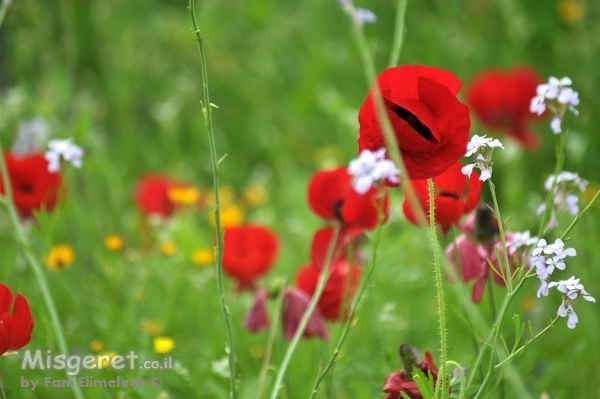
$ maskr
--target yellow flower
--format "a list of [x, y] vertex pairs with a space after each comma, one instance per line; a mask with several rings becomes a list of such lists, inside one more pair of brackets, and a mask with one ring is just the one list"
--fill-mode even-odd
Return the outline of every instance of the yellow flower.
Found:
[[186, 186], [180, 187], [175, 186], [170, 188], [169, 188], [167, 193], [168, 197], [174, 204], [183, 205], [192, 205], [197, 204], [199, 200], [201, 195], [200, 191], [194, 187], [190, 186]]
[[93, 352], [100, 352], [102, 351], [104, 347], [102, 342], [100, 340], [96, 339], [95, 339], [90, 343], [90, 347]]
[[245, 188], [242, 194], [242, 198], [246, 206], [250, 208], [255, 208], [259, 206], [264, 203], [267, 197], [267, 192], [263, 185], [255, 184]]
[[345, 160], [344, 154], [342, 150], [338, 147], [331, 145], [322, 147], [316, 151], [314, 157], [314, 161], [318, 169], [332, 169], [344, 164]]
[[582, 1], [578, 0], [562, 0], [558, 5], [558, 15], [561, 20], [566, 23], [573, 23], [578, 21], [582, 18], [585, 11], [585, 7]]
[[68, 269], [73, 263], [75, 259], [75, 254], [71, 246], [65, 244], [61, 244], [51, 248], [46, 258], [46, 265], [49, 269], [54, 270], [61, 270]]
[[164, 329], [164, 324], [160, 320], [154, 319], [148, 319], [140, 322], [140, 329], [144, 332], [148, 334], [153, 337], [156, 337], [160, 335]]
[[[243, 223], [245, 215], [243, 208], [238, 205], [232, 204], [221, 208], [220, 213], [221, 225], [224, 227], [233, 227], [241, 225]], [[213, 214], [211, 214], [209, 219], [213, 228], [216, 225]]]
[[207, 266], [213, 264], [214, 260], [214, 250], [211, 248], [205, 248], [199, 249], [194, 250], [191, 256], [191, 259], [194, 264], [201, 266]]
[[249, 351], [251, 356], [252, 357], [256, 359], [260, 359], [264, 357], [265, 351], [265, 350], [264, 346], [260, 345], [255, 345], [251, 346]]
[[101, 369], [105, 369], [109, 367], [112, 359], [113, 358], [117, 355], [117, 353], [113, 351], [108, 351], [110, 352], [105, 352], [101, 354], [97, 355], [98, 368]]
[[172, 351], [175, 346], [175, 344], [172, 338], [166, 337], [156, 337], [154, 340], [154, 349], [156, 353], [161, 354], [166, 354]]
[[175, 243], [171, 241], [165, 241], [160, 244], [160, 253], [166, 256], [170, 256], [174, 254], [177, 250]]
[[104, 242], [105, 246], [108, 250], [116, 252], [122, 250], [124, 246], [124, 243], [123, 238], [119, 235], [114, 234], [116, 235], [110, 235], [105, 238]]

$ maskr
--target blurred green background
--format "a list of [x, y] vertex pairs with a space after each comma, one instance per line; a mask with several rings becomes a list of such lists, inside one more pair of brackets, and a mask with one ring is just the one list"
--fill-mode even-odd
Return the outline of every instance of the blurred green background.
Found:
[[[176, 217], [166, 235], [181, 247], [179, 256], [167, 258], [156, 248], [140, 252], [142, 223], [131, 199], [136, 180], [147, 171], [163, 173], [208, 189], [212, 186], [210, 159], [202, 115], [200, 61], [185, 0], [61, 0], [51, 1], [13, 0], [0, 31], [0, 141], [9, 149], [23, 120], [41, 116], [49, 122], [52, 137], [72, 137], [85, 148], [84, 169], [68, 172], [69, 199], [30, 231], [41, 260], [52, 245], [65, 241], [74, 247], [78, 259], [69, 271], [48, 273], [72, 350], [88, 354], [91, 340], [100, 339], [108, 350], [151, 353], [151, 338], [138, 327], [142, 319], [160, 319], [178, 345], [171, 354], [184, 369], [161, 371], [164, 382], [160, 390], [85, 390], [89, 397], [227, 398], [228, 381], [211, 370], [212, 364], [224, 356], [224, 334], [213, 269], [193, 266], [184, 250], [210, 246], [209, 211], [197, 218]], [[345, 164], [357, 154], [357, 112], [368, 87], [348, 19], [336, 1], [241, 0], [219, 1], [208, 0], [197, 2], [198, 23], [205, 37], [211, 96], [218, 152], [227, 156], [221, 165], [221, 182], [239, 193], [254, 183], [268, 190], [267, 202], [246, 214], [247, 220], [265, 223], [279, 234], [282, 249], [272, 276], [293, 277], [296, 269], [307, 261], [312, 231], [323, 223], [307, 209], [305, 189], [310, 176], [324, 165]], [[474, 75], [489, 67], [504, 68], [525, 64], [534, 67], [543, 76], [569, 76], [581, 97], [580, 116], [567, 115], [565, 123], [570, 129], [564, 169], [578, 172], [596, 188], [600, 185], [600, 99], [600, 1], [462, 1], [424, 0], [408, 2], [402, 64], [424, 64], [449, 69], [467, 84]], [[434, 293], [426, 233], [405, 222], [400, 210], [400, 193], [393, 193], [391, 222], [385, 227], [380, 259], [372, 284], [333, 377], [328, 380], [320, 397], [341, 398], [379, 397], [384, 378], [399, 367], [396, 350], [402, 342], [436, 353], [437, 343]], [[597, 304], [577, 304], [580, 323], [574, 331], [567, 330], [563, 320], [514, 364], [534, 397], [546, 392], [553, 398], [600, 398], [600, 374], [594, 360], [600, 352], [600, 312]], [[514, 144], [497, 154], [494, 176], [502, 209], [511, 230], [537, 230], [536, 206], [542, 201], [544, 178], [554, 170], [556, 138], [545, 121], [536, 126], [544, 144], [538, 152], [525, 152]], [[0, 215], [0, 280], [29, 296], [37, 321], [31, 348], [55, 348], [51, 328], [32, 275], [17, 252], [5, 213]], [[592, 295], [600, 296], [596, 250], [600, 212], [597, 206], [574, 231], [572, 244], [579, 253], [561, 278], [576, 274]], [[309, 341], [291, 365], [285, 391], [288, 399], [307, 397], [321, 360], [326, 359], [334, 342]], [[367, 1], [356, 4], [374, 11], [379, 21], [364, 28], [380, 71], [385, 68], [393, 38], [395, 1]], [[252, 396], [267, 335], [251, 336], [240, 328], [235, 331], [243, 399]], [[61, 373], [20, 370], [18, 357], [0, 359], [0, 370], [10, 398], [69, 398], [69, 390], [29, 392], [18, 387], [21, 374], [33, 379]], [[511, 310], [532, 321], [532, 329], [538, 332], [555, 313], [560, 301], [558, 295], [542, 300], [535, 299], [536, 284], [530, 284]], [[450, 293], [450, 356], [463, 364], [472, 361], [472, 347], [457, 299]], [[248, 293], [228, 296], [235, 325], [239, 324], [252, 299]], [[107, 252], [102, 243], [105, 235], [120, 233], [132, 251], [124, 255]], [[278, 336], [273, 362], [277, 364], [286, 346]], [[473, 118], [473, 133], [486, 133]], [[579, 203], [584, 204], [592, 197], [586, 192]], [[489, 302], [479, 305], [488, 314]]]

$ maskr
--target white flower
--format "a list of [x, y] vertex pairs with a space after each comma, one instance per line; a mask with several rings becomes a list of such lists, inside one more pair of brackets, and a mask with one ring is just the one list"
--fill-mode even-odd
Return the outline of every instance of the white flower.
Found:
[[546, 105], [545, 100], [543, 96], [537, 96], [533, 98], [532, 98], [530, 106], [530, 112], [534, 113], [538, 115], [542, 115], [545, 111], [546, 109]]
[[369, 150], [364, 150], [359, 154], [359, 158], [351, 161], [348, 168], [348, 173], [354, 177], [353, 186], [356, 192], [360, 194], [364, 194], [370, 189], [374, 182], [382, 180], [386, 180], [393, 184], [399, 183], [399, 170], [391, 160], [385, 159], [385, 147], [373, 152]]
[[578, 318], [572, 306], [576, 299], [583, 297], [586, 301], [595, 302], [595, 299], [588, 293], [585, 290], [579, 279], [573, 276], [567, 280], [561, 280], [558, 282], [552, 282], [547, 285], [549, 288], [556, 287], [563, 295], [563, 300], [558, 310], [557, 314], [562, 317], [568, 316], [567, 326], [572, 329], [577, 325]]
[[465, 175], [470, 176], [474, 168], [476, 167], [482, 171], [478, 180], [485, 181], [491, 178], [492, 166], [492, 152], [494, 148], [504, 148], [501, 142], [497, 139], [487, 138], [485, 135], [483, 136], [474, 135], [467, 145], [467, 151], [465, 155], [466, 156], [476, 155], [474, 164], [470, 164], [463, 167], [460, 171]]
[[362, 8], [356, 8], [354, 12], [353, 17], [356, 23], [361, 25], [364, 24], [371, 24], [376, 23], [377, 19], [376, 15], [370, 10]]
[[551, 122], [550, 127], [554, 134], [558, 134], [561, 133], [562, 129], [561, 128], [561, 119], [558, 117], [554, 117]]
[[540, 115], [545, 112], [547, 105], [550, 105], [550, 108], [554, 115], [550, 125], [552, 130], [556, 134], [562, 133], [561, 122], [567, 108], [577, 116], [578, 112], [575, 108], [580, 102], [578, 93], [569, 86], [573, 83], [569, 77], [564, 77], [560, 80], [554, 77], [550, 77], [547, 83], [538, 85], [536, 92], [536, 96], [533, 97], [530, 104], [530, 112]]
[[539, 237], [531, 237], [530, 233], [527, 229], [527, 231], [513, 233], [512, 237], [506, 241], [508, 250], [511, 255], [515, 253], [517, 249], [518, 249], [524, 246], [529, 246], [535, 244], [539, 241]]
[[486, 135], [482, 136], [474, 135], [471, 139], [467, 146], [467, 151], [465, 156], [470, 156], [477, 152], [482, 148], [486, 147], [493, 148], [497, 147], [504, 148], [501, 142], [497, 139], [487, 138]]
[[[550, 175], [546, 180], [544, 184], [545, 190], [551, 192], [553, 197], [550, 210], [551, 220], [551, 224], [550, 228], [558, 225], [557, 218], [557, 214], [566, 208], [571, 215], [575, 216], [579, 213], [578, 201], [578, 197], [572, 193], [577, 190], [584, 191], [588, 185], [588, 181], [582, 178], [576, 173], [566, 171], [562, 171], [557, 175]], [[546, 210], [546, 204], [541, 204], [536, 211], [539, 216]]]
[[541, 279], [541, 285], [537, 292], [537, 296], [539, 299], [541, 295], [546, 296], [548, 296], [549, 290], [547, 281]]
[[49, 163], [48, 168], [49, 172], [58, 172], [60, 169], [60, 160], [61, 158], [78, 168], [82, 167], [82, 163], [81, 159], [84, 153], [83, 149], [75, 144], [73, 142], [71, 138], [67, 139], [59, 139], [51, 140], [48, 144], [49, 150], [45, 153], [45, 157]]

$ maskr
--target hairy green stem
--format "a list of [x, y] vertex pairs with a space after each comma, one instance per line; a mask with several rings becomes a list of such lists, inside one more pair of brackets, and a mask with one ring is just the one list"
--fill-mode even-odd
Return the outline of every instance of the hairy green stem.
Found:
[[434, 258], [434, 270], [439, 322], [440, 348], [440, 362], [441, 364], [438, 376], [437, 385], [433, 398], [447, 398], [448, 396], [446, 365], [447, 359], [447, 340], [445, 305], [444, 291], [443, 286], [441, 265], [439, 255], [439, 247], [435, 219], [435, 189], [432, 178], [428, 179], [429, 199], [429, 210], [431, 246]]
[[[4, 151], [0, 142], [0, 172], [5, 192], [3, 204], [7, 209], [16, 239], [27, 262], [30, 266], [35, 276], [37, 284], [39, 288], [45, 303], [56, 337], [57, 344], [60, 352], [66, 356], [69, 354], [68, 347], [58, 313], [42, 267], [33, 254], [29, 240], [23, 228], [15, 207], [13, 198], [12, 187], [4, 157]], [[76, 383], [71, 386], [75, 398], [80, 399], [84, 397], [82, 391]]]
[[225, 320], [227, 330], [228, 348], [228, 355], [230, 374], [230, 398], [237, 399], [235, 356], [235, 351], [232, 322], [230, 313], [225, 300], [225, 293], [223, 277], [223, 232], [221, 224], [220, 211], [219, 184], [219, 161], [217, 154], [212, 121], [212, 109], [213, 105], [210, 101], [208, 82], [208, 74], [202, 34], [198, 27], [195, 11], [195, 4], [194, 0], [189, 0], [189, 10], [193, 26], [193, 33], [198, 46], [201, 60], [201, 70], [203, 86], [203, 95], [204, 99], [203, 110], [208, 137], [210, 150], [213, 176], [213, 186], [215, 201], [215, 208], [214, 215], [215, 219], [216, 239], [215, 247], [216, 257], [215, 265], [217, 274], [217, 279], [219, 294], [223, 316]]
[[325, 288], [329, 276], [329, 272], [332, 261], [336, 243], [341, 229], [340, 225], [336, 225], [326, 254], [324, 266], [321, 270], [317, 285], [306, 310], [303, 315], [294, 335], [287, 349], [278, 371], [270, 398], [276, 399], [284, 377], [292, 357], [301, 338], [315, 310]]

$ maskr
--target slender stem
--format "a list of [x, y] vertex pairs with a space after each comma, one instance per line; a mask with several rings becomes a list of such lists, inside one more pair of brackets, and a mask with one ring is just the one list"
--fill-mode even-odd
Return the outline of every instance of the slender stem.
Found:
[[381, 236], [383, 221], [383, 213], [380, 207], [379, 210], [379, 218], [372, 245], [372, 253], [370, 263], [365, 277], [360, 284], [357, 293], [354, 298], [352, 306], [346, 322], [344, 326], [337, 344], [332, 355], [327, 364], [316, 380], [311, 394], [310, 399], [315, 399], [321, 383], [330, 371], [335, 363], [343, 345], [348, 335], [354, 321], [354, 317], [361, 302], [365, 290], [375, 268], [377, 257], [377, 251]]
[[0, 4], [0, 29], [4, 21], [8, 7], [11, 3], [11, 0], [3, 0]]
[[548, 222], [548, 217], [551, 212], [554, 191], [557, 185], [557, 178], [562, 168], [564, 161], [564, 149], [566, 138], [567, 132], [560, 134], [559, 141], [557, 148], [557, 156], [555, 168], [554, 177], [551, 188], [548, 192], [546, 199], [545, 208], [541, 218], [537, 236], [541, 238], [547, 227], [545, 227]]
[[[1, 381], [0, 384], [0, 399], [6, 399], [6, 397]], [[1, 19], [0, 22], [1, 24]]]
[[440, 397], [445, 399], [448, 395], [446, 370], [447, 354], [447, 341], [446, 321], [444, 292], [442, 278], [441, 262], [439, 256], [439, 247], [435, 219], [435, 189], [432, 178], [428, 179], [429, 199], [429, 210], [431, 246], [434, 258], [434, 268], [435, 282], [437, 294], [437, 300], [439, 323], [441, 365], [438, 376], [437, 385], [434, 395], [436, 399]]
[[576, 226], [581, 219], [585, 213], [587, 213], [592, 206], [593, 206], [600, 196], [600, 190], [599, 190], [592, 199], [589, 203], [582, 211], [577, 214], [571, 223], [568, 227], [562, 234], [560, 238], [561, 238], [561, 240], [565, 238], [568, 233]]
[[223, 316], [226, 324], [228, 341], [228, 351], [230, 374], [230, 398], [237, 399], [236, 382], [235, 351], [232, 322], [230, 313], [225, 300], [225, 293], [223, 277], [223, 233], [220, 215], [219, 180], [219, 162], [217, 155], [212, 119], [212, 104], [210, 100], [206, 59], [203, 42], [203, 36], [198, 27], [195, 11], [195, 4], [194, 0], [189, 0], [189, 10], [193, 26], [193, 33], [197, 42], [201, 60], [201, 70], [203, 86], [203, 95], [204, 99], [203, 110], [211, 155], [213, 178], [213, 187], [215, 199], [215, 208], [214, 215], [215, 219], [216, 239], [215, 247], [216, 257], [215, 265], [217, 274], [217, 280], [220, 299]]
[[560, 317], [561, 316], [556, 316], [544, 329], [534, 336], [526, 341], [524, 345], [514, 351], [506, 358], [495, 366], [494, 369], [497, 370], [504, 365], [520, 355], [526, 347], [538, 338], [543, 334], [553, 327]]
[[505, 281], [508, 293], [512, 292], [512, 275], [509, 261], [508, 252], [506, 244], [506, 236], [504, 228], [504, 223], [501, 217], [495, 190], [495, 186], [490, 179], [489, 184], [491, 193], [494, 205], [494, 210], [496, 218], [498, 225], [500, 236], [503, 252], [503, 261], [501, 266]]
[[270, 398], [276, 399], [284, 377], [292, 357], [299, 342], [302, 337], [307, 326], [315, 310], [325, 288], [329, 275], [329, 271], [332, 261], [335, 247], [340, 231], [340, 226], [336, 225], [326, 254], [325, 263], [322, 269], [314, 292], [307, 308], [302, 317], [300, 322], [283, 358], [278, 371]]
[[259, 379], [256, 396], [254, 397], [257, 399], [262, 399], [271, 355], [279, 322], [283, 300], [286, 288], [286, 283], [284, 283], [280, 289], [273, 314], [274, 314], [274, 321], [270, 328], [269, 335]]
[[446, 362], [447, 365], [451, 365], [455, 367], [456, 367], [459, 372], [461, 384], [460, 382], [460, 388], [459, 399], [464, 399], [465, 397], [465, 385], [466, 381], [464, 371], [461, 365], [456, 362], [450, 360]]
[[[32, 270], [35, 276], [37, 284], [44, 300], [56, 337], [57, 344], [61, 353], [68, 357], [68, 347], [57, 310], [42, 267], [34, 256], [27, 236], [24, 231], [18, 215], [15, 208], [11, 183], [4, 157], [4, 151], [0, 142], [0, 172], [5, 193], [3, 204], [7, 209], [14, 231], [16, 240], [20, 246], [21, 250]], [[72, 384], [71, 388], [76, 398], [81, 399], [84, 397], [82, 392], [77, 384]]]
[[408, 0], [397, 0], [397, 10], [396, 15], [394, 37], [392, 47], [388, 64], [388, 67], [393, 67], [397, 65], [399, 61], [400, 56], [404, 41], [406, 29], [405, 28], [405, 23], [406, 9]]

